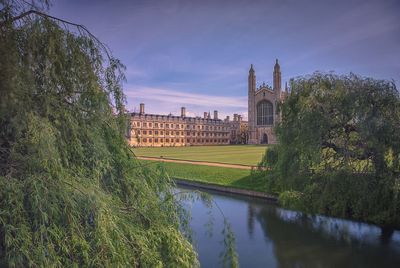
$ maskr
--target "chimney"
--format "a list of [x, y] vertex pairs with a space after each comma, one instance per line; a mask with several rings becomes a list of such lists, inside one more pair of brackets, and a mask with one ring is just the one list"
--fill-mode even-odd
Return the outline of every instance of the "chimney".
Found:
[[214, 120], [217, 120], [218, 118], [218, 111], [216, 110], [214, 110]]
[[144, 107], [145, 109], [144, 105], [145, 107], [144, 103], [140, 103], [140, 114], [144, 114], [145, 112]]
[[242, 121], [242, 116], [240, 115], [238, 115], [238, 120], [239, 122]]
[[234, 114], [234, 121], [233, 119], [234, 122], [238, 121], [238, 114]]
[[181, 117], [186, 117], [186, 108], [185, 107], [181, 107]]
[[206, 112], [204, 112], [204, 119], [207, 119], [208, 115], [208, 113]]

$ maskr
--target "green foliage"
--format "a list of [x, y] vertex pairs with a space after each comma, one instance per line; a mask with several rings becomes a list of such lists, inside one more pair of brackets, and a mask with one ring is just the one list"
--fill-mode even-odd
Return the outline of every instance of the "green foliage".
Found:
[[291, 209], [296, 210], [305, 210], [303, 198], [304, 198], [303, 193], [296, 191], [292, 191], [288, 190], [290, 191], [284, 191], [279, 194], [279, 202], [281, 206]]
[[263, 157], [259, 166], [262, 166], [266, 168], [266, 169], [270, 169], [277, 163], [278, 159], [278, 153], [275, 146], [274, 145], [270, 145], [270, 146], [263, 156]]
[[224, 228], [222, 232], [224, 236], [224, 240], [222, 241], [224, 246], [225, 251], [221, 253], [223, 267], [228, 267], [235, 268], [239, 267], [239, 264], [238, 255], [236, 251], [235, 244], [235, 238], [230, 224], [228, 223], [226, 219], [224, 221]]
[[349, 218], [366, 221], [382, 225], [397, 226], [400, 221], [400, 203], [396, 194], [399, 191], [393, 187], [396, 183], [396, 179], [392, 177], [378, 177], [372, 174], [348, 174], [347, 172], [339, 171], [319, 177], [314, 176], [313, 182], [305, 187], [304, 192], [303, 204], [307, 204], [303, 211], [330, 215], [338, 217]]
[[[365, 78], [352, 74], [345, 76], [317, 73], [308, 77], [301, 77], [291, 81], [291, 93], [281, 106], [282, 114], [282, 121], [276, 128], [279, 144], [264, 157], [262, 164], [273, 169], [267, 175], [269, 181], [274, 183], [282, 191], [289, 191], [282, 194], [284, 205], [304, 208], [304, 210], [338, 216], [367, 220], [375, 223], [400, 226], [398, 190], [398, 182], [400, 175], [400, 122], [400, 98], [394, 82]], [[293, 194], [293, 190], [301, 195]]]
[[21, 21], [12, 21], [12, 17], [25, 10], [16, 8], [15, 2], [1, 1], [5, 8], [0, 11], [0, 219], [0, 263], [10, 267], [38, 266], [45, 267], [86, 266], [97, 267], [189, 267], [198, 266], [197, 257], [191, 245], [182, 235], [179, 229], [181, 213], [172, 192], [170, 180], [145, 168], [133, 157], [125, 139], [124, 97], [121, 84], [124, 78], [122, 72], [124, 68], [117, 60], [108, 57], [103, 45], [79, 27], [72, 31], [52, 19], [32, 15]]
[[260, 163], [257, 165], [265, 169], [263, 170], [259, 170], [255, 171], [255, 172], [260, 179], [261, 177], [264, 182], [264, 190], [269, 193], [279, 193], [282, 191], [282, 187], [281, 182], [276, 174], [276, 173], [271, 172], [272, 168], [276, 165], [277, 165], [279, 159], [278, 156], [278, 151], [276, 145], [270, 145], [263, 156]]

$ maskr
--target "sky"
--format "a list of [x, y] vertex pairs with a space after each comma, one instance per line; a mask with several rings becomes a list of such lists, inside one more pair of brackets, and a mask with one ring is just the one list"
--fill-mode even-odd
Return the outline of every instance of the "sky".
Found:
[[85, 26], [111, 49], [112, 53], [126, 66], [126, 80], [124, 91], [127, 97], [127, 110], [137, 111], [140, 103], [145, 103], [146, 113], [179, 115], [181, 106], [186, 107], [188, 116], [202, 116], [204, 111], [218, 110], [220, 118], [237, 113], [247, 118], [247, 78], [250, 64], [254, 65], [258, 85], [264, 82], [272, 86], [272, 75], [275, 59], [279, 59], [282, 75], [282, 85], [291, 78], [311, 74], [316, 71], [328, 72], [333, 71], [338, 74], [354, 73], [379, 79], [394, 80], [398, 88], [400, 84], [400, 0], [253, 0], [133, 0], [129, 1], [109, 0], [86, 1], [82, 0], [55, 0], [50, 10], [50, 14]]

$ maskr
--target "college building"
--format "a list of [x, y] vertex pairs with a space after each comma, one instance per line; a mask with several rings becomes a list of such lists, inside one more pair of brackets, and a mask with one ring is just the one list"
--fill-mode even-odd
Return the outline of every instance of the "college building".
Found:
[[202, 145], [248, 144], [268, 144], [277, 142], [273, 129], [280, 119], [280, 114], [278, 108], [279, 103], [284, 100], [287, 93], [287, 86], [284, 93], [281, 88], [281, 70], [277, 59], [276, 61], [273, 73], [273, 88], [264, 83], [256, 88], [256, 77], [253, 65], [250, 68], [248, 78], [248, 121], [244, 121], [241, 115], [237, 114], [233, 114], [233, 120], [228, 116], [223, 120], [218, 118], [218, 112], [216, 109], [211, 117], [210, 112], [204, 112], [204, 117], [190, 117], [186, 116], [186, 107], [181, 107], [181, 116], [171, 115], [149, 114], [145, 113], [145, 104], [141, 102], [139, 112], [134, 112], [130, 114], [130, 123], [128, 133], [129, 145], [137, 147], [191, 146]]
[[213, 118], [209, 113], [205, 112], [203, 117], [186, 117], [186, 107], [181, 107], [181, 116], [168, 115], [150, 114], [145, 114], [145, 105], [141, 103], [139, 112], [131, 113], [130, 130], [128, 137], [130, 145], [135, 147], [148, 146], [152, 147], [177, 146], [210, 145], [219, 145], [230, 144], [232, 136], [228, 118], [224, 120], [218, 119], [218, 111], [214, 111]]

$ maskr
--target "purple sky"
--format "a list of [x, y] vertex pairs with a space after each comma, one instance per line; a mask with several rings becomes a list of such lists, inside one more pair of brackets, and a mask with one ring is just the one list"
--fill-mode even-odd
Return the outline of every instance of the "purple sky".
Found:
[[219, 110], [220, 117], [234, 113], [240, 113], [247, 117], [247, 77], [250, 64], [254, 64], [258, 84], [265, 82], [272, 85], [273, 66], [276, 58], [280, 60], [283, 83], [292, 77], [309, 74], [315, 71], [334, 71], [340, 75], [351, 72], [376, 78], [394, 79], [399, 87], [400, 79], [400, 0], [325, 1], [281, 0], [252, 1], [248, 0], [222, 0], [218, 1], [202, 0], [182, 0], [90, 1], [60, 0], [54, 2], [50, 14], [87, 26], [89, 30], [110, 47], [114, 54], [127, 66], [125, 92], [128, 98], [128, 110], [138, 109], [139, 102], [145, 102], [147, 113], [178, 114], [181, 106], [186, 106], [189, 115], [202, 115], [203, 111]]

